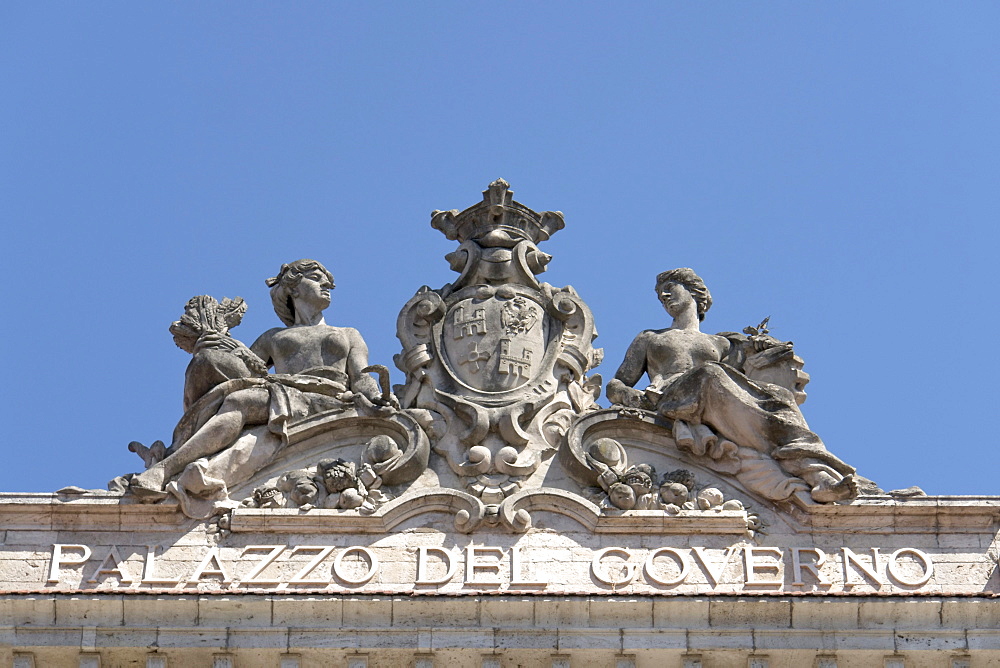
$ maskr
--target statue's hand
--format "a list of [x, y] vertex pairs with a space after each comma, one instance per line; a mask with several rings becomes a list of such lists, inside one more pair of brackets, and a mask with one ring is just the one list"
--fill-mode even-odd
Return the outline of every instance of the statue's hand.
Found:
[[374, 415], [381, 417], [389, 416], [400, 409], [400, 404], [395, 396], [390, 394], [388, 398], [380, 396], [373, 398], [369, 397], [359, 392], [351, 396], [359, 411], [363, 414]]
[[616, 378], [609, 381], [606, 387], [606, 395], [613, 405], [623, 406], [629, 408], [649, 408], [643, 392], [634, 388], [630, 387], [620, 380]]
[[232, 352], [235, 348], [236, 340], [212, 331], [201, 334], [198, 338], [195, 345], [195, 353], [207, 350], [220, 350]]
[[237, 354], [242, 357], [246, 355], [252, 355], [258, 357], [247, 346], [240, 341], [230, 336], [213, 332], [206, 332], [199, 336], [195, 345], [195, 352], [199, 352], [205, 350], [220, 350]]
[[195, 354], [205, 351], [222, 351], [234, 355], [243, 361], [252, 376], [262, 377], [267, 375], [267, 366], [264, 361], [242, 342], [232, 337], [214, 332], [207, 332], [199, 336], [194, 349]]
[[395, 410], [400, 410], [400, 404], [397, 398], [394, 394], [389, 394], [388, 397], [379, 396], [373, 399], [372, 403], [377, 406], [391, 408]]

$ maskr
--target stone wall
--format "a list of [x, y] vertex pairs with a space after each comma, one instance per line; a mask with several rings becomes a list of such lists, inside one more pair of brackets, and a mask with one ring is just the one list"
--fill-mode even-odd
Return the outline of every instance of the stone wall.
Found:
[[[0, 663], [19, 666], [221, 666], [648, 666], [759, 667], [984, 666], [1000, 664], [1000, 605], [997, 558], [998, 500], [924, 497], [909, 500], [861, 499], [850, 504], [774, 510], [771, 532], [747, 539], [740, 518], [720, 511], [706, 521], [637, 511], [595, 520], [534, 508], [535, 526], [520, 535], [507, 531], [455, 532], [452, 509], [437, 506], [412, 516], [339, 519], [336, 511], [236, 510], [229, 531], [184, 517], [169, 505], [129, 505], [113, 494], [0, 495]], [[828, 558], [818, 570], [829, 583], [823, 585], [805, 564], [816, 564], [817, 548]], [[933, 567], [925, 583], [926, 568], [913, 554], [926, 555]], [[872, 567], [872, 547], [878, 548], [879, 568]], [[845, 577], [844, 547], [851, 553]]]
[[[369, 596], [304, 593], [240, 594], [219, 592], [170, 595], [133, 593], [3, 595], [0, 600], [4, 623], [0, 630], [0, 660], [10, 666], [15, 655], [33, 655], [36, 666], [77, 666], [85, 656], [100, 656], [101, 666], [144, 666], [150, 658], [166, 657], [170, 666], [211, 666], [214, 658], [228, 657], [237, 667], [346, 666], [444, 666], [668, 666], [739, 667], [795, 668], [817, 665], [842, 668], [870, 668], [898, 658], [907, 667], [966, 665], [993, 666], [1000, 662], [1000, 601], [994, 596], [902, 596], [896, 597], [795, 595], [523, 596], [474, 594], [465, 596], [421, 595]], [[768, 663], [747, 663], [751, 657]]]

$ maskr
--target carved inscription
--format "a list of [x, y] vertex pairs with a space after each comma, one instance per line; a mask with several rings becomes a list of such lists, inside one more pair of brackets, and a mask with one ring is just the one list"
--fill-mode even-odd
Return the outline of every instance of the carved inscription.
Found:
[[599, 590], [617, 590], [637, 584], [658, 588], [692, 584], [710, 590], [727, 586], [796, 590], [806, 588], [850, 590], [864, 584], [877, 590], [888, 585], [913, 590], [927, 585], [934, 576], [934, 562], [929, 554], [909, 546], [884, 554], [878, 547], [863, 551], [845, 547], [830, 553], [816, 547], [786, 547], [734, 545], [727, 548], [681, 547], [636, 548], [609, 547], [594, 551], [590, 562], [565, 562], [556, 569], [544, 550], [480, 545], [457, 547], [376, 548], [370, 546], [290, 545], [272, 544], [230, 548], [210, 547], [187, 560], [167, 559], [159, 546], [114, 546], [94, 548], [81, 544], [54, 544], [46, 584], [51, 585], [79, 582], [81, 588], [195, 587], [214, 584], [228, 588], [362, 587], [369, 583], [424, 589], [456, 585], [489, 589], [543, 589], [556, 579], [565, 585], [567, 569], [577, 569], [578, 582]]

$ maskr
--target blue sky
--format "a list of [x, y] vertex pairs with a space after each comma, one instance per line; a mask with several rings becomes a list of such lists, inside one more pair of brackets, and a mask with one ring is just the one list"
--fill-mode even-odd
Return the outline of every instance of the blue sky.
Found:
[[3, 222], [3, 349], [8, 352], [2, 407], [0, 491], [51, 491], [64, 486], [103, 487], [108, 478], [142, 468], [127, 442], [168, 439], [179, 415], [186, 354], [174, 347], [167, 329], [193, 294], [245, 297], [251, 308], [234, 335], [248, 342], [277, 323], [263, 282], [285, 261], [312, 256], [328, 265], [338, 280], [327, 322], [360, 328], [374, 361], [392, 366], [397, 311], [421, 285], [439, 287], [454, 277], [442, 257], [455, 246], [428, 225], [432, 209], [466, 208], [499, 175], [511, 182], [517, 200], [537, 210], [562, 210], [568, 225], [541, 248], [555, 256], [543, 280], [575, 287], [593, 309], [607, 360], [598, 371], [610, 379], [635, 333], [668, 324], [651, 290], [658, 271], [690, 265], [704, 277], [716, 300], [703, 329], [736, 331], [769, 315], [774, 335], [793, 340], [813, 379], [803, 412], [829, 448], [887, 489], [916, 484], [935, 494], [996, 494], [996, 355], [1000, 171], [1000, 62], [995, 50], [1000, 8], [996, 3], [579, 3], [29, 3], [0, 6], [0, 218]]

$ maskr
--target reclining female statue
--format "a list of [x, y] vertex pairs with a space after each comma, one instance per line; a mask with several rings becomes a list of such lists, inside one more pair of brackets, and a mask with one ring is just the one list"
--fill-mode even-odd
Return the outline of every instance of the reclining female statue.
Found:
[[[368, 365], [368, 349], [357, 329], [327, 325], [322, 312], [329, 306], [334, 282], [331, 273], [317, 261], [305, 259], [283, 265], [278, 276], [267, 280], [275, 312], [286, 326], [265, 331], [247, 351], [243, 344], [227, 335], [207, 334], [200, 337], [194, 352], [212, 351], [218, 360], [218, 351], [229, 351], [237, 357], [261, 362], [244, 366], [237, 361], [216, 369], [205, 369], [200, 378], [186, 378], [185, 415], [174, 434], [174, 440], [165, 457], [131, 480], [130, 489], [143, 501], [154, 501], [164, 497], [164, 485], [194, 461], [217, 453], [233, 445], [247, 427], [267, 424], [270, 430], [287, 441], [285, 430], [288, 420], [328, 410], [350, 410], [359, 402], [386, 408], [392, 400], [382, 399], [377, 382], [363, 371]], [[273, 367], [275, 374], [253, 373], [253, 367], [261, 370]]]
[[[635, 338], [613, 380], [608, 383], [607, 396], [614, 404], [650, 409], [674, 421], [674, 434], [679, 446], [717, 463], [728, 457], [735, 465], [724, 472], [733, 473], [749, 488], [773, 500], [783, 500], [795, 492], [808, 489], [816, 502], [831, 502], [853, 498], [859, 491], [853, 468], [830, 453], [817, 435], [809, 429], [798, 407], [794, 388], [780, 387], [764, 374], [754, 381], [747, 374], [761, 358], [776, 357], [763, 348], [772, 344], [785, 347], [777, 352], [792, 358], [791, 346], [767, 337], [722, 336], [702, 333], [699, 326], [711, 304], [711, 296], [702, 279], [691, 269], [679, 268], [657, 275], [656, 294], [673, 321], [670, 328], [644, 331]], [[650, 383], [644, 392], [632, 388], [647, 373]]]

